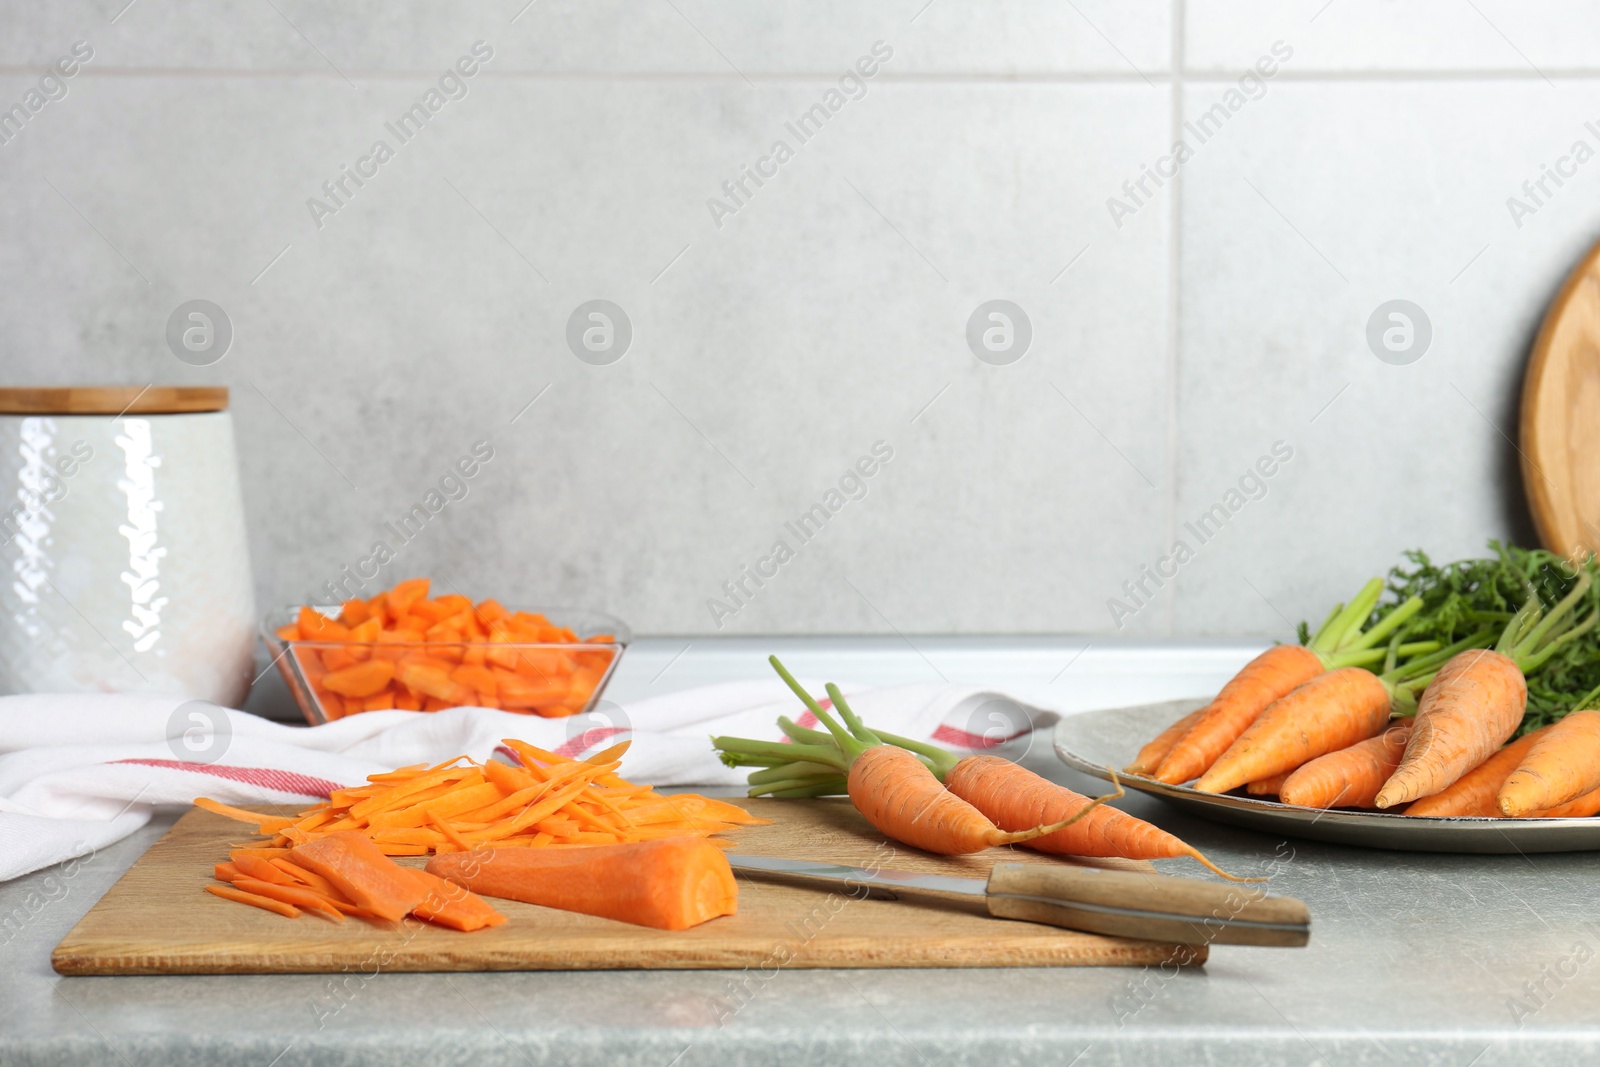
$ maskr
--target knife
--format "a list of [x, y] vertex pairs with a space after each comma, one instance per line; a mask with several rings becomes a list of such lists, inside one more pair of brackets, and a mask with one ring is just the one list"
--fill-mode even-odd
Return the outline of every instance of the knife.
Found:
[[1259, 888], [1223, 885], [1191, 879], [1079, 866], [1005, 863], [994, 866], [987, 880], [830, 864], [822, 862], [729, 853], [726, 859], [738, 871], [844, 886], [852, 896], [910, 894], [983, 900], [990, 915], [1116, 936], [1191, 944], [1234, 944], [1285, 947], [1305, 946], [1309, 940], [1309, 914], [1305, 903], [1291, 897], [1266, 896]]

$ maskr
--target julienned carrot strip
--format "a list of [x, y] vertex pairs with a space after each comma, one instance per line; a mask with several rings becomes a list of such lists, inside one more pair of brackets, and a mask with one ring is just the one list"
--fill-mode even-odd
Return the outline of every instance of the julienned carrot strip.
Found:
[[260, 881], [285, 885], [292, 884], [293, 880], [290, 876], [273, 865], [270, 860], [264, 859], [241, 850], [235, 850], [230, 855], [230, 860], [243, 876]]
[[205, 797], [195, 798], [194, 805], [218, 815], [239, 821], [256, 824], [260, 833], [274, 833], [286, 826], [292, 825], [295, 820], [291, 818], [258, 814], [223, 804]]
[[449, 821], [430, 813], [428, 817], [431, 824], [454, 846], [462, 851], [471, 851], [472, 847], [471, 843], [467, 841], [450, 825]]
[[291, 904], [238, 889], [230, 885], [208, 884], [203, 888], [208, 892], [223, 898], [267, 910], [289, 918], [298, 918], [301, 913], [300, 909]]
[[336, 921], [344, 922], [344, 915], [319, 893], [306, 887], [268, 882], [246, 877], [237, 880], [233, 883], [238, 889], [326, 915]]
[[245, 875], [230, 861], [216, 864], [214, 868], [214, 876], [218, 881], [231, 882]]
[[497, 850], [487, 857], [444, 854], [430, 859], [427, 871], [485, 896], [500, 897], [668, 930], [683, 930], [722, 915], [733, 915], [737, 908], [737, 885], [726, 857], [712, 844], [695, 838], [678, 838], [655, 842], [559, 848]]

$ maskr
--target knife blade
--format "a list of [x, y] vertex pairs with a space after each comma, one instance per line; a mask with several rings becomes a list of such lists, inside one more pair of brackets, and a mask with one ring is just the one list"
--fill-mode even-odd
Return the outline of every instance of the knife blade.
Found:
[[1305, 946], [1309, 940], [1309, 913], [1305, 904], [1295, 898], [1265, 895], [1259, 888], [1216, 884], [1192, 879], [1070, 865], [997, 863], [987, 880], [880, 868], [866, 868], [815, 861], [729, 853], [728, 860], [737, 871], [851, 888], [858, 894], [871, 891], [982, 900], [990, 915], [1118, 936], [1192, 944], [1233, 944], [1284, 947]]

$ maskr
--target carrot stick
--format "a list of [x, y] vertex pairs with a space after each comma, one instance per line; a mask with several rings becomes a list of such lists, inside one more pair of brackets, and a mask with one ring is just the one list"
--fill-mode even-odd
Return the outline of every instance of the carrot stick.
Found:
[[1365, 668], [1348, 667], [1320, 674], [1271, 704], [1229, 747], [1194, 785], [1195, 790], [1221, 794], [1246, 783], [1295, 769], [1310, 760], [1378, 734], [1390, 718], [1393, 697], [1387, 684]]
[[589, 846], [572, 849], [527, 849], [497, 850], [487, 857], [450, 853], [432, 857], [426, 871], [485, 896], [504, 898], [668, 930], [683, 930], [737, 910], [737, 885], [726, 857], [714, 845], [698, 838], [674, 838], [655, 842]]
[[265, 834], [274, 833], [294, 823], [295, 819], [276, 816], [262, 815], [220, 803], [205, 797], [199, 797], [194, 800], [195, 806], [219, 815], [239, 821], [256, 824], [259, 832]]
[[316, 891], [303, 887], [262, 881], [246, 876], [233, 882], [238, 889], [326, 915], [336, 921], [344, 921], [344, 914]]
[[1412, 723], [1402, 722], [1387, 728], [1383, 733], [1345, 748], [1313, 759], [1288, 775], [1277, 793], [1284, 804], [1314, 808], [1371, 808], [1379, 790], [1399, 764], [1412, 730]]
[[1227, 683], [1193, 726], [1174, 743], [1153, 774], [1156, 779], [1169, 784], [1180, 784], [1204, 774], [1212, 765], [1272, 703], [1325, 671], [1321, 658], [1310, 649], [1295, 645], [1278, 645], [1260, 654]]
[[1403, 813], [1409, 816], [1438, 817], [1501, 817], [1495, 801], [1499, 788], [1520, 763], [1535, 742], [1550, 727], [1544, 727], [1511, 742], [1444, 790], [1419, 799], [1407, 807]]
[[1458, 654], [1442, 667], [1423, 693], [1415, 718], [1415, 726], [1400, 764], [1375, 798], [1376, 807], [1387, 808], [1440, 792], [1490, 757], [1515, 731], [1526, 709], [1527, 687], [1523, 673], [1514, 658], [1493, 649], [1473, 649]]
[[1180, 738], [1204, 716], [1208, 709], [1209, 705], [1192, 712], [1176, 721], [1139, 750], [1134, 760], [1123, 769], [1128, 773], [1145, 776], [1152, 775]]
[[282, 901], [237, 889], [229, 885], [208, 884], [204, 887], [205, 891], [226, 899], [268, 910], [289, 918], [298, 918], [301, 913], [300, 909]]
[[1497, 795], [1497, 805], [1501, 815], [1517, 817], [1566, 804], [1600, 788], [1600, 710], [1577, 710], [1558, 721], [1532, 746], [1521, 763], [1501, 786]]

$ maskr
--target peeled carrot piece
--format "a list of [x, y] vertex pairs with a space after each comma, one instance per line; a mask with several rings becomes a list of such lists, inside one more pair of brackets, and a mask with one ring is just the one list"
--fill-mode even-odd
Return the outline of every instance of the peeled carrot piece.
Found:
[[523, 849], [493, 852], [488, 856], [454, 853], [437, 855], [428, 863], [427, 871], [485, 896], [499, 897], [668, 930], [683, 930], [720, 916], [737, 912], [737, 885], [726, 857], [714, 846], [699, 838], [675, 838], [652, 842], [592, 846], [573, 850]]
[[280, 640], [287, 641], [295, 641], [300, 639], [299, 627], [295, 624], [288, 624], [277, 629], [276, 634]]
[[289, 855], [290, 861], [325, 878], [352, 903], [390, 921], [398, 921], [419, 904], [422, 894], [414, 880], [408, 878], [404, 870], [390, 860], [367, 836], [355, 831], [343, 831], [294, 848]]
[[413, 578], [398, 583], [386, 593], [386, 604], [391, 616], [397, 620], [407, 614], [414, 603], [426, 598], [429, 591], [430, 581], [426, 578]]
[[330, 673], [322, 678], [322, 683], [330, 690], [342, 696], [363, 699], [370, 697], [384, 690], [396, 675], [397, 666], [394, 662], [383, 659], [370, 659], [363, 663], [358, 663]]
[[357, 598], [345, 600], [341, 606], [340, 621], [348, 627], [353, 628], [365, 622], [373, 617], [373, 611], [368, 602]]
[[246, 877], [234, 881], [238, 889], [304, 909], [319, 912], [336, 921], [344, 922], [344, 914], [320, 894], [308, 888], [295, 885], [262, 881]]
[[423, 902], [413, 909], [413, 914], [422, 919], [465, 932], [469, 932], [505, 923], [507, 918], [481, 897], [437, 875], [426, 871], [404, 868], [411, 877], [416, 880], [425, 894]]
[[449, 663], [421, 655], [412, 655], [401, 659], [395, 666], [395, 679], [416, 694], [434, 698], [453, 706], [464, 703], [471, 697], [471, 690], [452, 680], [450, 675], [452, 668]]
[[276, 867], [268, 860], [241, 850], [237, 850], [230, 854], [230, 861], [244, 877], [263, 882], [282, 884], [292, 884], [293, 879], [287, 874]]
[[309, 641], [338, 641], [348, 639], [349, 630], [337, 621], [308, 606], [302, 606], [297, 616], [297, 624], [301, 639]]
[[264, 909], [291, 918], [298, 918], [301, 913], [299, 908], [285, 902], [238, 889], [230, 885], [207, 884], [204, 889], [208, 892], [220, 897]]

